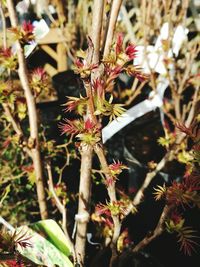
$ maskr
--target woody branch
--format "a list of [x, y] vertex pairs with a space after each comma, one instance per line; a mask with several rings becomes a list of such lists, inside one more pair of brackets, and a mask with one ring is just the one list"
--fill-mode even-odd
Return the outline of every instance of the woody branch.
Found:
[[[31, 144], [31, 150], [33, 163], [36, 176], [36, 186], [39, 206], [40, 210], [41, 218], [45, 220], [48, 216], [48, 213], [45, 194], [44, 180], [41, 161], [40, 148], [38, 133], [38, 119], [36, 107], [35, 100], [30, 87], [28, 79], [28, 75], [23, 49], [19, 41], [16, 41], [17, 53], [19, 67], [18, 72], [22, 87], [24, 91], [25, 96], [27, 103], [29, 119], [30, 131], [30, 136], [29, 140]], [[16, 14], [13, 1], [11, 0], [7, 0], [7, 5], [11, 23], [12, 27], [17, 27], [18, 23]]]

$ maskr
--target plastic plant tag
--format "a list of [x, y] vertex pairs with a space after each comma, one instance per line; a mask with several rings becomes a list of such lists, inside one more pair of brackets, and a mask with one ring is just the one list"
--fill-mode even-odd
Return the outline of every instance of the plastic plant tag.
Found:
[[34, 28], [34, 33], [36, 41], [36, 42], [41, 39], [45, 37], [44, 36], [49, 32], [49, 27], [45, 21], [46, 20], [42, 19], [39, 21], [35, 21], [33, 22]]
[[36, 48], [37, 44], [35, 41], [32, 41], [31, 43], [24, 46], [24, 53], [26, 58], [32, 53], [35, 48]]
[[38, 265], [51, 267], [55, 266], [64, 267], [72, 267], [73, 265], [71, 261], [70, 261], [68, 257], [71, 253], [69, 248], [67, 239], [59, 226], [55, 221], [51, 220], [44, 220], [27, 226], [23, 226], [17, 229], [27, 235], [24, 235], [28, 238], [28, 242], [30, 246], [23, 248], [18, 245], [18, 250], [21, 255], [27, 258]]

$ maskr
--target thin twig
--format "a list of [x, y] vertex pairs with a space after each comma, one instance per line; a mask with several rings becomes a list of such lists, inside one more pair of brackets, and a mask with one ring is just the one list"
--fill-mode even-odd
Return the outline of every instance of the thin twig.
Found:
[[[52, 174], [51, 167], [49, 163], [47, 163], [47, 168], [46, 166], [48, 174], [49, 181], [48, 179], [49, 191], [52, 193], [53, 197], [55, 200], [56, 205], [60, 213], [62, 214], [63, 210], [63, 205], [60, 200], [56, 194], [56, 193], [54, 189], [53, 179]], [[66, 226], [63, 225], [63, 229], [65, 231], [64, 229], [66, 229]]]
[[[24, 135], [20, 125], [14, 118], [11, 111], [8, 103], [2, 103], [2, 106], [4, 110], [5, 114], [6, 115], [14, 130], [18, 136], [22, 136]], [[7, 47], [7, 36], [6, 25], [6, 21], [2, 6], [2, 3], [0, 3], [0, 14], [2, 22], [3, 36], [3, 46], [5, 50]], [[26, 151], [29, 156], [32, 157], [31, 150], [27, 148], [29, 147], [23, 147], [24, 151]]]
[[[135, 90], [134, 89], [132, 94], [126, 102], [125, 101], [125, 106], [127, 106], [131, 104], [136, 97], [140, 94], [143, 87], [145, 86], [146, 82], [145, 80], [144, 82], [142, 82]], [[136, 78], [135, 80], [137, 80]], [[132, 87], [131, 89], [133, 89]]]
[[83, 145], [81, 149], [81, 160], [80, 177], [79, 192], [78, 213], [75, 218], [75, 219], [77, 223], [77, 229], [76, 236], [75, 247], [78, 263], [82, 266], [83, 266], [85, 257], [86, 237], [87, 231], [87, 227], [90, 217], [90, 208], [91, 186], [91, 176], [92, 162], [93, 150], [92, 146], [88, 145]]
[[[19, 41], [16, 41], [17, 54], [18, 58], [18, 63], [19, 65], [18, 72], [21, 83], [24, 90], [25, 96], [27, 103], [28, 113], [29, 117], [30, 133], [30, 142], [32, 145], [31, 149], [34, 168], [36, 176], [36, 183], [37, 193], [40, 211], [42, 219], [46, 219], [48, 217], [48, 213], [45, 194], [44, 180], [43, 176], [41, 160], [39, 141], [38, 130], [38, 118], [36, 108], [35, 100], [29, 85], [28, 77], [28, 73], [27, 69], [24, 55], [22, 47]], [[7, 6], [9, 14], [12, 27], [17, 27], [18, 23], [13, 1], [11, 0], [7, 0]]]
[[[117, 250], [116, 246], [118, 238], [120, 234], [121, 228], [121, 223], [118, 215], [112, 215], [112, 219], [114, 224], [113, 234], [111, 243], [112, 255], [110, 262], [110, 265], [111, 267], [113, 263], [117, 256]], [[110, 177], [110, 171], [105, 155], [103, 150], [102, 145], [98, 145], [93, 149], [95, 149], [95, 153], [97, 154], [99, 160], [103, 171], [106, 177], [106, 179], [109, 179]], [[108, 194], [111, 202], [116, 202], [117, 200], [116, 194], [115, 183], [112, 183], [107, 186], [107, 188]]]
[[5, 50], [7, 47], [7, 36], [6, 25], [6, 21], [5, 16], [3, 11], [2, 2], [0, 2], [0, 14], [2, 23], [3, 35], [3, 46]]
[[[93, 56], [92, 63], [95, 64], [99, 62], [99, 57], [100, 45], [102, 26], [103, 16], [104, 0], [94, 0], [93, 7], [93, 12], [92, 27], [92, 36], [91, 36], [94, 47], [94, 51]], [[98, 11], [99, 12], [95, 14], [96, 11]]]
[[[80, 149], [81, 153], [81, 162], [80, 177], [79, 192], [78, 213], [75, 218], [77, 225], [76, 239], [75, 243], [75, 247], [78, 263], [82, 266], [84, 265], [85, 253], [86, 241], [87, 227], [90, 217], [90, 209], [91, 187], [91, 172], [92, 168], [93, 146], [89, 145], [82, 144]], [[92, 32], [92, 41], [88, 38], [89, 47], [88, 48], [88, 53], [86, 59], [88, 65], [92, 63], [99, 63], [100, 42], [102, 25], [103, 15], [103, 10], [104, 2], [101, 0], [95, 0], [93, 7]], [[95, 123], [97, 123], [97, 119], [94, 113], [94, 108], [93, 95], [91, 85], [94, 76], [92, 75], [90, 82], [85, 82], [84, 84], [89, 103], [87, 111], [87, 118], [88, 118]], [[95, 77], [99, 75], [98, 70], [95, 74]]]
[[158, 172], [163, 169], [164, 165], [165, 166], [169, 159], [172, 155], [172, 151], [170, 151], [165, 154], [165, 155], [157, 165], [155, 169], [151, 172], [148, 172], [141, 187], [140, 188], [137, 192], [133, 200], [133, 204], [134, 206], [138, 206], [141, 202], [143, 198], [144, 194], [144, 192]]
[[111, 45], [112, 45], [114, 33], [117, 20], [121, 5], [123, 0], [113, 0], [112, 6], [111, 9], [109, 24], [107, 34], [104, 50], [103, 55], [103, 57], [105, 57], [109, 54]]
[[131, 212], [132, 208], [132, 206], [137, 206], [142, 202], [146, 188], [147, 188], [154, 178], [158, 173], [160, 171], [165, 167], [166, 163], [172, 159], [176, 153], [179, 146], [179, 145], [185, 137], [185, 134], [180, 134], [178, 137], [176, 142], [165, 155], [156, 166], [155, 170], [148, 172], [141, 187], [140, 188], [137, 192], [131, 204], [127, 209], [128, 210], [127, 213], [128, 214]]
[[133, 252], [137, 252], [139, 251], [148, 245], [149, 243], [162, 234], [165, 228], [165, 222], [170, 213], [172, 209], [172, 206], [170, 206], [166, 205], [163, 209], [163, 210], [158, 223], [156, 227], [153, 232], [149, 235], [149, 234], [133, 248]]
[[49, 181], [49, 190], [51, 193], [55, 201], [56, 206], [61, 214], [62, 216], [62, 228], [68, 241], [68, 245], [70, 246], [70, 250], [73, 254], [74, 257], [75, 255], [74, 246], [70, 238], [67, 228], [67, 213], [65, 205], [61, 203], [61, 202], [54, 189], [53, 176], [52, 177], [51, 165], [48, 163], [46, 167], [47, 169]]
[[[192, 123], [194, 119], [195, 115], [195, 109], [198, 103], [197, 101], [199, 92], [199, 87], [197, 87], [194, 93], [193, 98], [192, 105], [189, 113], [187, 118], [184, 123], [186, 127], [190, 127], [190, 126]], [[183, 133], [181, 133], [177, 136], [176, 145], [180, 144], [185, 137], [186, 137], [186, 134], [182, 132]]]
[[[8, 119], [8, 120], [11, 124], [14, 130], [19, 137], [23, 137], [24, 136], [23, 132], [19, 123], [17, 123], [12, 114], [9, 106], [7, 103], [2, 103], [2, 106], [4, 110], [5, 114]], [[24, 149], [23, 150], [32, 158], [32, 153], [30, 149], [26, 146], [22, 148]]]
[[123, 4], [121, 8], [122, 16], [123, 14], [123, 19], [125, 26], [126, 26], [130, 41], [133, 43], [135, 42], [135, 35], [133, 30], [133, 26], [130, 20], [129, 15], [126, 8], [125, 4]]
[[190, 126], [194, 118], [195, 114], [195, 109], [198, 103], [199, 87], [195, 88], [195, 91], [193, 97], [192, 105], [189, 113], [187, 118], [185, 122], [185, 124], [188, 128]]
[[20, 125], [17, 123], [12, 114], [9, 106], [7, 103], [2, 103], [3, 108], [6, 116], [8, 119], [8, 120], [11, 124], [13, 128], [17, 135], [22, 136], [23, 136], [23, 133]]

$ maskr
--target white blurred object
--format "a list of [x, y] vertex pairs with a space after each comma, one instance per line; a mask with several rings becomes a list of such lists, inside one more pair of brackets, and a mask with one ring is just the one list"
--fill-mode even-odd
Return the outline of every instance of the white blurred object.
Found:
[[20, 15], [24, 15], [23, 14], [28, 12], [28, 9], [30, 5], [35, 5], [37, 1], [38, 0], [22, 0], [24, 1], [20, 1], [16, 6], [16, 10]]
[[198, 7], [200, 6], [200, 0], [194, 0], [194, 4], [197, 8]]
[[20, 1], [16, 6], [16, 8], [17, 12], [21, 15], [23, 15], [23, 14], [28, 12], [29, 4], [30, 6], [30, 1], [28, 0], [22, 0], [24, 1]]
[[44, 38], [44, 37], [49, 31], [49, 27], [45, 21], [46, 20], [42, 19], [39, 21], [35, 21], [33, 22], [34, 28], [34, 33], [36, 41], [40, 40], [40, 39]]
[[187, 39], [187, 35], [189, 31], [188, 29], [183, 27], [183, 26], [180, 25], [176, 28], [172, 42], [173, 49], [172, 47], [173, 52], [177, 58], [180, 49], [182, 45]]
[[[165, 75], [167, 72], [163, 61], [165, 52], [164, 53], [162, 41], [168, 39], [169, 33], [169, 25], [168, 23], [164, 23], [161, 29], [160, 35], [159, 36], [156, 41], [155, 46], [147, 46], [145, 52], [145, 47], [143, 46], [139, 46], [137, 47], [138, 53], [138, 55], [134, 61], [135, 66], [136, 65], [140, 65], [144, 71], [146, 73], [150, 74], [151, 70], [151, 69], [160, 74]], [[172, 41], [172, 49], [169, 50], [166, 56], [166, 57], [171, 58], [172, 58], [173, 54], [177, 57], [180, 49], [183, 43], [183, 42], [187, 40], [187, 37], [188, 29], [187, 29], [180, 25], [178, 25], [175, 31]], [[169, 67], [169, 68], [173, 69], [172, 63]], [[145, 58], [145, 54], [146, 52], [146, 56]]]
[[53, 5], [49, 5], [48, 8], [48, 9], [51, 14], [55, 14], [56, 12], [56, 10], [54, 6]]
[[153, 70], [158, 73], [164, 75], [166, 74], [166, 69], [163, 63], [163, 60], [164, 58], [162, 54], [159, 50], [156, 50], [154, 46], [148, 46], [146, 49], [146, 57], [144, 56], [145, 52], [145, 50], [144, 46], [138, 46], [137, 48], [138, 52], [138, 56], [134, 59], [134, 64], [142, 67], [144, 73], [149, 74], [151, 73], [151, 70]]
[[[45, 37], [45, 36], [49, 31], [50, 30], [48, 25], [47, 24], [44, 19], [41, 19], [41, 20], [33, 22], [34, 29], [33, 33], [35, 38], [35, 40], [34, 40], [28, 44], [24, 46], [24, 53], [26, 58], [31, 54], [36, 47], [39, 40]], [[12, 45], [12, 49], [13, 53], [16, 53], [16, 45], [15, 43]]]

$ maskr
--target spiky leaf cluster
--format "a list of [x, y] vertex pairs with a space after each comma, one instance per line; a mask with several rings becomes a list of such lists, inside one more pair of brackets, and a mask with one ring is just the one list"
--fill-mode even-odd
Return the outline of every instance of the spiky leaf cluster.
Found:
[[190, 256], [195, 249], [195, 248], [198, 244], [195, 239], [198, 239], [197, 232], [190, 227], [189, 226], [185, 226], [185, 221], [179, 213], [174, 212], [168, 220], [167, 222], [166, 220], [166, 228], [169, 233], [176, 233], [177, 235], [177, 240], [180, 246], [180, 250], [184, 252], [184, 254], [188, 255]]

